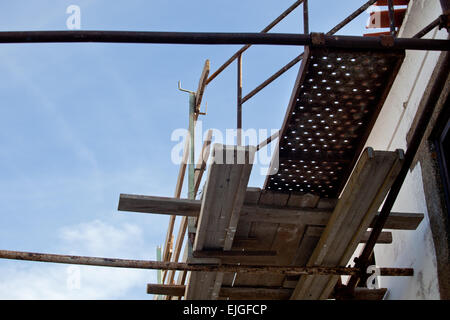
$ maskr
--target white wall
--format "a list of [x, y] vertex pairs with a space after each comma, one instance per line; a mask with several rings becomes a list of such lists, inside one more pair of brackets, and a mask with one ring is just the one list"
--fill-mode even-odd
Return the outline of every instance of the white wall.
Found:
[[[392, 211], [409, 212], [420, 212], [425, 213], [425, 219], [416, 231], [393, 231], [393, 245], [376, 245], [375, 254], [377, 265], [384, 267], [411, 267], [415, 269], [415, 277], [381, 277], [379, 281], [380, 287], [389, 289], [386, 299], [440, 299], [437, 277], [436, 259], [422, 183], [420, 164], [418, 164], [408, 176]], [[421, 99], [441, 52], [407, 51], [405, 60], [366, 145], [379, 150], [394, 150], [400, 148], [406, 150], [406, 136], [414, 118]], [[411, 37], [439, 16], [442, 12], [439, 0], [411, 0], [405, 21], [400, 32], [400, 37]], [[446, 39], [447, 33], [445, 29], [440, 31], [436, 29], [423, 38], [437, 38]]]

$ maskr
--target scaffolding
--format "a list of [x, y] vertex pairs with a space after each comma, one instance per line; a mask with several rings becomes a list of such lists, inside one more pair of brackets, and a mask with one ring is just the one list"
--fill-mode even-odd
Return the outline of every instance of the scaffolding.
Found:
[[[392, 242], [392, 235], [382, 230], [387, 228], [409, 230], [417, 228], [423, 218], [421, 214], [391, 212], [396, 199], [421, 142], [440, 93], [447, 80], [450, 41], [421, 38], [436, 27], [449, 29], [449, 1], [441, 0], [443, 14], [411, 38], [397, 38], [400, 22], [395, 19], [395, 5], [405, 2], [372, 0], [365, 3], [327, 33], [310, 33], [308, 0], [298, 0], [259, 33], [138, 32], [124, 31], [38, 31], [0, 32], [0, 43], [31, 43], [86, 42], [226, 45], [245, 45], [211, 75], [209, 59], [205, 63], [196, 92], [178, 88], [189, 94], [189, 137], [186, 141], [173, 199], [167, 198], [121, 194], [118, 210], [171, 215], [161, 261], [149, 261], [58, 255], [0, 250], [0, 258], [58, 263], [163, 270], [161, 283], [147, 285], [148, 293], [165, 295], [167, 299], [187, 299], [250, 298], [252, 288], [261, 298], [324, 299], [331, 297], [368, 296], [356, 285], [366, 277], [375, 244]], [[385, 152], [363, 147], [403, 60], [405, 50], [445, 51], [445, 57], [434, 82], [410, 144], [406, 152]], [[376, 75], [383, 80], [352, 87], [353, 93], [345, 93], [356, 100], [359, 89], [373, 94], [373, 104], [361, 104], [359, 110], [344, 112], [334, 122], [345, 122], [351, 112], [359, 122], [360, 129], [352, 122], [346, 130], [354, 133], [353, 147], [344, 152], [323, 152], [310, 144], [302, 150], [282, 151], [299, 136], [289, 135], [295, 125], [306, 126], [314, 113], [320, 114], [312, 99], [301, 100], [312, 92], [316, 83], [334, 79], [334, 85], [325, 85], [324, 90], [339, 92], [350, 73], [336, 71], [348, 68], [366, 75], [358, 79], [363, 82], [369, 79], [367, 70], [361, 70], [361, 66], [369, 66], [377, 64], [385, 73]], [[212, 132], [208, 132], [199, 159], [195, 162], [194, 132], [197, 118], [207, 113], [200, 111], [204, 92], [211, 82], [236, 60], [237, 70], [236, 86], [237, 90], [236, 113], [237, 146], [211, 146]], [[242, 146], [242, 105], [301, 61], [300, 69], [283, 126], [279, 132], [257, 146]], [[338, 179], [328, 176], [328, 189], [321, 191], [309, 181], [295, 186], [297, 176], [291, 175], [292, 180], [268, 176], [263, 190], [247, 188], [254, 154], [278, 138], [280, 162], [323, 162], [316, 168], [318, 172], [344, 169]], [[300, 54], [246, 95], [242, 95], [242, 56], [253, 45], [276, 45], [305, 46], [305, 52]], [[365, 37], [334, 35], [372, 5], [388, 5], [389, 32]], [[277, 250], [262, 248], [246, 243], [237, 245], [236, 233], [244, 228], [247, 232], [257, 222], [273, 222], [285, 226], [285, 239], [281, 237]], [[268, 32], [302, 4], [304, 34], [282, 34]], [[269, 275], [291, 285], [281, 288], [234, 286], [238, 275], [251, 275], [242, 281], [257, 281], [251, 276]], [[316, 240], [309, 248], [287, 253], [289, 235]], [[366, 180], [369, 174], [375, 183], [362, 191], [365, 195], [362, 200], [355, 200], [351, 187]], [[410, 268], [380, 268], [381, 276], [412, 276], [414, 271]], [[243, 155], [248, 161], [243, 164], [236, 162], [228, 166], [213, 161], [228, 151], [235, 158]], [[365, 243], [364, 249], [353, 268], [344, 266], [359, 243]], [[212, 160], [202, 200], [195, 200], [210, 156]], [[336, 244], [336, 234], [345, 229], [347, 239], [332, 252], [322, 249]], [[188, 174], [188, 199], [180, 199], [186, 170]], [[339, 275], [351, 275], [349, 283], [343, 289], [339, 279]], [[177, 215], [181, 217], [177, 238], [173, 234]], [[311, 76], [316, 69], [327, 74], [317, 78]], [[185, 252], [181, 263], [179, 255], [186, 239]], [[338, 105], [342, 102], [337, 98], [325, 103]], [[305, 116], [303, 120], [293, 116], [300, 110]], [[302, 232], [291, 226], [308, 225]], [[341, 60], [356, 62], [354, 67], [344, 64]], [[301, 139], [307, 141], [310, 133], [305, 131]], [[273, 188], [282, 182], [288, 182], [284, 188]], [[336, 128], [329, 132], [330, 138], [337, 134]], [[226, 222], [217, 230], [221, 218]], [[309, 127], [318, 137], [321, 133]], [[217, 212], [223, 212], [223, 216], [214, 216]], [[351, 142], [344, 137], [342, 144]], [[215, 201], [219, 193], [222, 201]], [[330, 59], [338, 61], [331, 66]], [[332, 137], [322, 143], [331, 143]], [[355, 209], [360, 215], [351, 215]], [[383, 202], [381, 212], [376, 211]], [[307, 253], [302, 259], [298, 256]]]

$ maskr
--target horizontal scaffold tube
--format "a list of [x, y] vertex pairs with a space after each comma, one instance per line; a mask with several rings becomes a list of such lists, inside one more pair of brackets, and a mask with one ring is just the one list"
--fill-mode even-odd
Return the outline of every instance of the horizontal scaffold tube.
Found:
[[[199, 32], [151, 32], [129, 31], [9, 31], [0, 33], [0, 43], [43, 43], [94, 42], [117, 43], [144, 43], [167, 44], [190, 44], [213, 45], [282, 45], [303, 46], [313, 44], [313, 34], [263, 33], [221, 33]], [[362, 49], [401, 49], [450, 51], [450, 41], [446, 40], [403, 38], [392, 38], [389, 42], [380, 37], [340, 36], [321, 34], [321, 45], [326, 47]]]
[[[253, 266], [231, 265], [224, 264], [218, 265], [197, 265], [182, 263], [158, 261], [136, 260], [108, 258], [78, 256], [24, 252], [16, 251], [0, 250], [0, 258], [7, 259], [57, 263], [110, 267], [164, 270], [193, 271], [213, 272], [248, 273], [265, 274], [270, 273], [290, 275], [356, 275], [360, 273], [360, 270], [356, 268], [338, 267], [303, 267], [281, 266]], [[386, 276], [413, 276], [413, 269], [409, 268], [379, 268], [379, 275]]]

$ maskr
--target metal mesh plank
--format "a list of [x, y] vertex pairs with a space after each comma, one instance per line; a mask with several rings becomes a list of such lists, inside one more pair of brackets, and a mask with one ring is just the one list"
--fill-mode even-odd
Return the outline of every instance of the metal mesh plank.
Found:
[[339, 50], [313, 47], [307, 49], [294, 90], [281, 132], [279, 146], [279, 168], [273, 168], [277, 173], [266, 178], [265, 189], [281, 192], [302, 192], [316, 194], [322, 197], [335, 197], [339, 195], [365, 143], [393, 82], [404, 56], [404, 52], [396, 52], [357, 50]]

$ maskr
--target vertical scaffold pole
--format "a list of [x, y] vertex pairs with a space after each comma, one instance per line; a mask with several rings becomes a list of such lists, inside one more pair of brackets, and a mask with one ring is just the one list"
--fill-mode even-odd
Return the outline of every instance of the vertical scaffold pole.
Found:
[[194, 185], [195, 173], [195, 128], [196, 98], [195, 93], [189, 93], [189, 136], [190, 142], [189, 144], [190, 152], [188, 171], [188, 199], [194, 199], [195, 197]]

